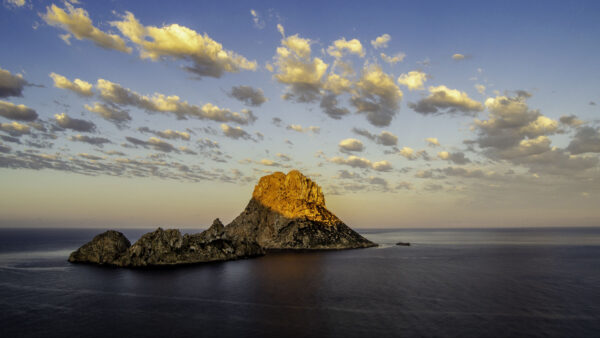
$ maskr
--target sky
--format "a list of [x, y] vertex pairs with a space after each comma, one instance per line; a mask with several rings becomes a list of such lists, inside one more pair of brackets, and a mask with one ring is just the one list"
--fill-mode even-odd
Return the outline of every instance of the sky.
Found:
[[88, 227], [107, 228], [154, 227], [205, 228], [217, 217], [227, 224], [244, 209], [259, 178], [272, 172], [298, 169], [323, 187], [328, 208], [350, 226], [358, 228], [600, 226], [600, 200], [600, 3], [596, 1], [454, 1], [377, 1], [218, 1], [64, 1], [0, 0], [0, 227]]

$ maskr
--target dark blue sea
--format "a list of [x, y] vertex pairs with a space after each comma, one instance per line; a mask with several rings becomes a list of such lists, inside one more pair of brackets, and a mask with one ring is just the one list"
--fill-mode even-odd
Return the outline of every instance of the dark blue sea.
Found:
[[[440, 229], [364, 230], [361, 234], [382, 245], [377, 248], [329, 252], [270, 254], [260, 258], [167, 269], [134, 270], [70, 264], [66, 261], [69, 253], [105, 229], [0, 229], [0, 337], [341, 337], [389, 337], [393, 336], [462, 337], [600, 337], [600, 228], [546, 228], [542, 229]], [[139, 230], [122, 230], [132, 242], [151, 229]], [[397, 241], [411, 242], [411, 246], [394, 246]]]

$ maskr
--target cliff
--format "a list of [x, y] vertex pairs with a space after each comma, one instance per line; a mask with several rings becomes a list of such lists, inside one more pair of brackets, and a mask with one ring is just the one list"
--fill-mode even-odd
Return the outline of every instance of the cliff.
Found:
[[232, 238], [243, 239], [255, 241], [262, 247], [266, 249], [347, 249], [377, 246], [351, 229], [326, 208], [324, 196], [320, 187], [297, 170], [293, 170], [286, 174], [278, 172], [261, 178], [255, 188], [251, 199], [244, 211], [226, 227], [225, 233]]
[[261, 255], [267, 250], [280, 249], [292, 250], [299, 249], [347, 249], [377, 246], [352, 230], [326, 208], [324, 196], [320, 187], [298, 171], [294, 170], [286, 174], [279, 172], [261, 178], [255, 188], [251, 199], [244, 211], [226, 227], [217, 218], [211, 227], [202, 233], [182, 235], [179, 230], [172, 229], [166, 230], [160, 228], [144, 235], [132, 245], [122, 233], [110, 230], [97, 236], [70, 255], [69, 261], [75, 263], [91, 263], [124, 267], [164, 266], [230, 260]]

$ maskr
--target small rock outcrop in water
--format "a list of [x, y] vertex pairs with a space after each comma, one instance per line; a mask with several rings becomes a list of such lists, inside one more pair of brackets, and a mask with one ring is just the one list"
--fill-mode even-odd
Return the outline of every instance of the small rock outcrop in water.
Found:
[[278, 172], [261, 178], [254, 190], [252, 198], [243, 212], [225, 228], [226, 234], [233, 238], [241, 238], [253, 240], [266, 249], [347, 249], [377, 246], [351, 229], [325, 207], [325, 199], [320, 187], [295, 169], [286, 174]]
[[320, 187], [295, 169], [287, 174], [279, 172], [261, 178], [254, 190], [252, 198], [243, 212], [226, 227], [217, 218], [210, 228], [200, 234], [184, 235], [178, 230], [160, 228], [144, 235], [132, 245], [122, 233], [110, 230], [97, 236], [70, 255], [69, 261], [75, 263], [92, 263], [125, 267], [164, 266], [230, 260], [261, 255], [267, 250], [278, 249], [347, 249], [377, 246], [351, 229], [325, 207], [325, 200]]
[[69, 262], [86, 262], [100, 264], [111, 264], [120, 258], [128, 249], [131, 245], [129, 240], [120, 232], [110, 230], [94, 237], [93, 240], [87, 243], [72, 253], [69, 258]]

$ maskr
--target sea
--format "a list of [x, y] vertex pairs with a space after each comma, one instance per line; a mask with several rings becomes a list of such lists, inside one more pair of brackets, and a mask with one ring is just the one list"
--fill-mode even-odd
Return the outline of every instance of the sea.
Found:
[[[295, 253], [283, 252], [252, 259], [159, 269], [126, 269], [67, 263], [68, 254], [105, 229], [0, 229], [0, 337], [423, 337], [600, 337], [600, 228], [571, 228], [476, 229], [400, 229], [360, 230], [360, 234], [381, 245], [376, 248], [339, 251], [324, 251]], [[126, 229], [121, 231], [133, 242], [150, 229]], [[410, 242], [411, 246], [396, 246], [399, 241]]]

